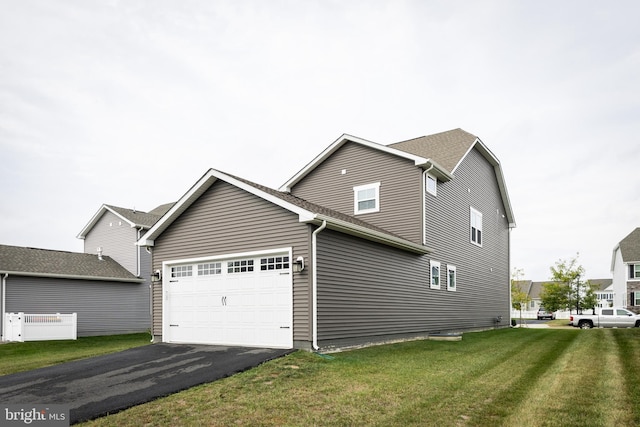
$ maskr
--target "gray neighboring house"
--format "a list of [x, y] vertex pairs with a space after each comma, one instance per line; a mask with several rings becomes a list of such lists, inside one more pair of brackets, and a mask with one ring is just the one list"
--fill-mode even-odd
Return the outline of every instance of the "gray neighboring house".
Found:
[[499, 161], [478, 137], [459, 129], [386, 146], [348, 135], [340, 137], [277, 191], [211, 168], [137, 243], [152, 251], [153, 270], [160, 272], [153, 284], [153, 335], [160, 341], [314, 349], [328, 349], [425, 336], [433, 332], [464, 331], [510, 326], [509, 241], [515, 222]]
[[611, 269], [613, 276], [614, 304], [616, 306], [625, 307], [636, 313], [640, 313], [640, 228], [636, 228], [616, 245], [613, 250], [611, 265]]
[[[0, 245], [0, 268], [2, 313], [21, 312], [38, 314], [59, 313], [77, 313], [78, 336], [102, 335], [146, 331], [149, 326], [148, 305], [148, 288], [144, 282], [108, 256], [103, 256], [14, 246]], [[4, 341], [4, 314], [1, 327]]]

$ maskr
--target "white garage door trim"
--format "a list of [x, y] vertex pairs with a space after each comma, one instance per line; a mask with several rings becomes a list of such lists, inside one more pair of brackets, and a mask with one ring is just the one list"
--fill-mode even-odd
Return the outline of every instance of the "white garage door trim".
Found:
[[[163, 341], [173, 342], [284, 348], [293, 348], [293, 292], [292, 247], [258, 251], [236, 253], [214, 256], [163, 261], [162, 298], [162, 319]], [[185, 266], [185, 277], [172, 277], [172, 268]], [[245, 268], [244, 260], [253, 260], [253, 269]], [[203, 272], [203, 265], [213, 268]], [[266, 263], [261, 267], [261, 259]], [[285, 259], [286, 263], [278, 262]]]

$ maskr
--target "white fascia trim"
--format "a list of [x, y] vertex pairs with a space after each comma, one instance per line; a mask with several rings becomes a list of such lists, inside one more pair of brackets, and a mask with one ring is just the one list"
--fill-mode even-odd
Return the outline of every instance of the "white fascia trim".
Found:
[[144, 279], [136, 278], [129, 279], [123, 278], [105, 277], [97, 276], [87, 276], [67, 274], [47, 273], [26, 272], [12, 271], [2, 271], [0, 274], [8, 274], [11, 276], [36, 277], [44, 278], [71, 279], [103, 281], [121, 282], [130, 283], [143, 283], [146, 281]]
[[131, 228], [138, 226], [139, 225], [132, 222], [115, 211], [105, 204], [103, 204], [99, 210], [94, 215], [89, 222], [80, 232], [76, 237], [83, 240], [85, 239], [86, 235], [97, 223], [102, 216], [107, 212], [109, 212], [113, 214], [130, 225]]
[[314, 222], [319, 224], [325, 220], [327, 224], [327, 228], [337, 231], [374, 241], [390, 246], [409, 251], [414, 253], [423, 254], [432, 253], [434, 250], [423, 245], [417, 244], [404, 239], [387, 234], [375, 231], [365, 227], [360, 226], [333, 218], [317, 214]]
[[314, 214], [306, 209], [301, 208], [282, 199], [265, 192], [253, 186], [232, 177], [224, 173], [214, 169], [210, 169], [203, 177], [198, 180], [162, 218], [150, 229], [145, 233], [137, 243], [138, 246], [154, 246], [154, 239], [163, 231], [215, 182], [219, 179], [281, 207], [299, 215], [300, 222], [307, 222], [314, 218]]
[[290, 192], [292, 187], [316, 167], [348, 141], [354, 142], [373, 149], [411, 160], [418, 166], [426, 163], [428, 159], [399, 150], [377, 143], [353, 136], [347, 134], [343, 134], [297, 173], [279, 188], [279, 191]]
[[500, 162], [493, 152], [478, 138], [476, 136], [476, 139], [466, 152], [461, 158], [452, 171], [454, 174], [456, 170], [471, 151], [478, 145], [479, 150], [494, 168], [500, 192], [506, 211], [505, 213], [509, 222], [509, 228], [515, 228], [516, 224], [512, 208], [505, 181]]

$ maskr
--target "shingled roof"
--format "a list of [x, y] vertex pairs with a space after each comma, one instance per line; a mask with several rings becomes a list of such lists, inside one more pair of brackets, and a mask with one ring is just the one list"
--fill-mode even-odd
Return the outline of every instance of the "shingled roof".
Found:
[[454, 172], [455, 168], [478, 139], [478, 137], [459, 128], [448, 131], [391, 144], [387, 146], [426, 158], [434, 160], [450, 172]]
[[8, 273], [10, 275], [65, 278], [99, 280], [127, 282], [140, 282], [143, 280], [136, 277], [114, 260], [107, 256], [100, 257], [90, 254], [41, 249], [15, 246], [0, 245], [0, 274]]
[[135, 209], [119, 207], [111, 205], [104, 204], [92, 218], [89, 222], [80, 232], [77, 237], [83, 240], [86, 236], [99, 220], [106, 212], [111, 212], [126, 222], [132, 227], [140, 228], [146, 230], [152, 227], [175, 203], [168, 203], [159, 206], [148, 212], [140, 211]]
[[636, 262], [640, 261], [640, 227], [637, 228], [622, 240], [620, 241], [619, 246], [622, 256], [623, 262], [627, 263], [632, 262]]

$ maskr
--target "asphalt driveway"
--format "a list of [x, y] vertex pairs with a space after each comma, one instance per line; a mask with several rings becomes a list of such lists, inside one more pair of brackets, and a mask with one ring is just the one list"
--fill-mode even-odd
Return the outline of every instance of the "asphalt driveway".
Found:
[[291, 352], [292, 350], [194, 345], [182, 345], [159, 343], [111, 354], [0, 377], [0, 401], [4, 404], [40, 404], [63, 405], [70, 407], [70, 423], [72, 424], [112, 413], [205, 383], [211, 382], [251, 368]]

